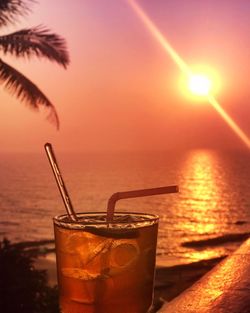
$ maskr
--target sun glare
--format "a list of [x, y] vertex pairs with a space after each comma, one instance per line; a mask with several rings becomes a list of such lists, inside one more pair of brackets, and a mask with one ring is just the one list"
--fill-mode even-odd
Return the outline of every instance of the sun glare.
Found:
[[211, 90], [212, 86], [212, 81], [206, 76], [202, 74], [194, 74], [190, 76], [188, 80], [188, 87], [191, 92], [195, 95], [200, 96], [208, 96]]
[[194, 103], [208, 103], [206, 98], [212, 95], [216, 95], [220, 92], [221, 88], [221, 80], [219, 75], [217, 71], [216, 71], [210, 66], [202, 64], [190, 65], [190, 73], [182, 73], [179, 79], [179, 85], [178, 87], [188, 99]]
[[[134, 11], [154, 37], [160, 44], [167, 53], [181, 70], [183, 75], [187, 79], [185, 83], [185, 88], [180, 88], [187, 94], [193, 98], [202, 98], [198, 96], [203, 94], [203, 98], [207, 100], [207, 102], [211, 104], [217, 112], [234, 132], [246, 145], [250, 150], [250, 140], [244, 132], [222, 107], [219, 103], [215, 98], [215, 94], [216, 95], [220, 88], [220, 80], [217, 74], [213, 70], [208, 67], [205, 67], [206, 71], [194, 71], [192, 67], [187, 65], [186, 63], [163, 35], [152, 21], [143, 10], [137, 3], [136, 0], [127, 0], [131, 6]], [[183, 83], [185, 81], [184, 77], [180, 77], [180, 86], [184, 87]], [[195, 73], [209, 73], [206, 75], [194, 74]]]

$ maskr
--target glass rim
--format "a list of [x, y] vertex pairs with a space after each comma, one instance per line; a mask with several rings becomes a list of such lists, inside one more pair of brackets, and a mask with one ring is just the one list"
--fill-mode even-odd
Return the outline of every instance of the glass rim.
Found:
[[[160, 217], [156, 214], [151, 213], [131, 212], [122, 211], [120, 212], [115, 212], [114, 216], [121, 216], [128, 215], [145, 217], [144, 219], [132, 221], [133, 222], [123, 221], [116, 221], [118, 220], [106, 222], [108, 221], [95, 221], [97, 222], [90, 221], [89, 223], [85, 221], [82, 222], [70, 220], [65, 221], [64, 218], [69, 216], [68, 215], [67, 213], [54, 216], [53, 219], [54, 224], [66, 227], [70, 225], [74, 227], [82, 227], [87, 225], [90, 226], [99, 225], [97, 226], [108, 225], [116, 225], [121, 224], [119, 225], [132, 224], [137, 225], [147, 222], [158, 222], [159, 218]], [[97, 215], [102, 216], [106, 216], [108, 212], [104, 211], [90, 211], [88, 212], [82, 212], [76, 213], [76, 217], [83, 216], [81, 217], [88, 216], [95, 216]]]

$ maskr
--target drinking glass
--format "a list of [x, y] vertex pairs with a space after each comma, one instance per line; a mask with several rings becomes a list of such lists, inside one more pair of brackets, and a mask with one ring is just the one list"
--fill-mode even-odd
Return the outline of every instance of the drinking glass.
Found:
[[112, 222], [106, 223], [106, 212], [77, 213], [77, 221], [70, 220], [67, 214], [54, 217], [54, 225], [56, 249], [57, 271], [60, 299], [60, 308], [62, 313], [147, 313], [152, 305], [154, 280], [156, 251], [158, 227], [158, 216], [152, 214], [120, 212], [115, 214]]

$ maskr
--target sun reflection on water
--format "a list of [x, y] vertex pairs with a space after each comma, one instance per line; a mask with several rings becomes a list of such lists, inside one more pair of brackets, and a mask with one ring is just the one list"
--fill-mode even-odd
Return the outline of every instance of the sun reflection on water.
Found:
[[[225, 223], [225, 218], [219, 208], [223, 197], [224, 179], [218, 164], [218, 157], [215, 151], [205, 150], [193, 150], [188, 154], [186, 159], [183, 164], [182, 171], [182, 178], [180, 184], [181, 188], [179, 208], [178, 210], [179, 217], [176, 221], [175, 227], [181, 231], [182, 235], [179, 239], [179, 246], [184, 242], [200, 240], [218, 236], [222, 234], [221, 223]], [[221, 247], [211, 247], [202, 245], [195, 248], [182, 249], [180, 257], [190, 261], [197, 261], [225, 255], [225, 249]]]
[[250, 199], [247, 181], [250, 171], [246, 166], [249, 162], [249, 156], [244, 154], [231, 155], [229, 150], [221, 152], [213, 150], [193, 150], [183, 154], [179, 162], [178, 173], [175, 180], [178, 184], [180, 188], [180, 193], [171, 198], [167, 196], [159, 209], [160, 219], [160, 226], [158, 239], [158, 253], [162, 263], [172, 264], [189, 263], [195, 262], [200, 260], [217, 258], [230, 254], [237, 249], [243, 239], [235, 240], [235, 235], [241, 235], [249, 232], [249, 205], [242, 201], [243, 197]]
[[212, 233], [218, 231], [218, 224], [216, 223], [214, 210], [216, 210], [221, 198], [220, 184], [218, 184], [218, 177], [216, 157], [215, 153], [213, 151], [205, 150], [191, 151], [183, 168], [183, 177], [185, 177], [182, 187], [183, 191], [183, 200], [185, 203], [186, 209], [193, 223], [183, 224], [182, 228], [194, 228], [195, 233], [202, 234]]

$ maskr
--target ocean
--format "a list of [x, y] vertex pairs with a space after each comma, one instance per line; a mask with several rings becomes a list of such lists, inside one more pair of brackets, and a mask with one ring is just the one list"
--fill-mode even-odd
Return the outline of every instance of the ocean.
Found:
[[[155, 213], [160, 216], [157, 257], [157, 264], [172, 265], [195, 262], [201, 260], [214, 258], [230, 254], [239, 246], [240, 242], [237, 238], [250, 232], [250, 152], [243, 151], [189, 150], [189, 151], [94, 153], [78, 154], [63, 154], [57, 153], [57, 159], [74, 206], [77, 212], [106, 210], [107, 202], [109, 198], [114, 192], [171, 185], [178, 185], [180, 190], [178, 194], [171, 194], [133, 199], [121, 200], [117, 202], [116, 211], [134, 211]], [[65, 210], [45, 153], [42, 148], [40, 154], [1, 154], [0, 162], [0, 238], [6, 237], [13, 242], [53, 239], [53, 230], [52, 217], [58, 214], [63, 214]]]

